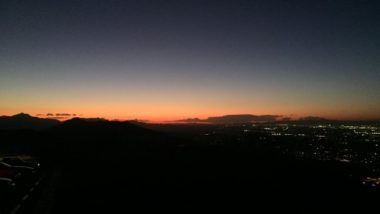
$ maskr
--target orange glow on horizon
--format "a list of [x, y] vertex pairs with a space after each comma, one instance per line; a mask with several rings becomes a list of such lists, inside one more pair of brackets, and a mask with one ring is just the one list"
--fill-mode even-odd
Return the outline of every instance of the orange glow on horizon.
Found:
[[[202, 114], [197, 114], [193, 113], [188, 115], [181, 114], [182, 112], [176, 114], [172, 112], [173, 114], [171, 115], [167, 112], [161, 114], [156, 114], [156, 115], [151, 112], [144, 114], [143, 113], [137, 114], [119, 114], [120, 116], [116, 113], [110, 114], [100, 113], [102, 112], [89, 111], [86, 113], [81, 113], [85, 111], [81, 111], [80, 113], [71, 113], [76, 115], [74, 116], [55, 116], [59, 113], [53, 113], [52, 112], [53, 116], [46, 116], [47, 113], [41, 113], [41, 111], [24, 111], [8, 110], [0, 109], [0, 115], [11, 116], [22, 112], [28, 114], [35, 117], [56, 119], [62, 121], [68, 120], [76, 117], [83, 118], [102, 118], [108, 120], [126, 121], [131, 120], [136, 120], [143, 121], [149, 123], [172, 123], [177, 121], [191, 118], [206, 119], [209, 117], [215, 117], [227, 115], [249, 114], [256, 115], [279, 115], [282, 117], [287, 117], [293, 120], [299, 119], [303, 117], [312, 116], [335, 120], [375, 120], [380, 117], [375, 114], [351, 114], [337, 113], [333, 112], [322, 114], [310, 114], [306, 113], [302, 114], [293, 114], [289, 113], [285, 114], [276, 114], [270, 113], [266, 111], [260, 112], [235, 112], [223, 111], [210, 113], [206, 112]], [[56, 112], [62, 112], [61, 110]]]

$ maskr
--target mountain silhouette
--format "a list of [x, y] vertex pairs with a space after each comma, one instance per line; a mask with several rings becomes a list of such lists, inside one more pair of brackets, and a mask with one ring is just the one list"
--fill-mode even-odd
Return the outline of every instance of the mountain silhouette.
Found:
[[193, 123], [201, 123], [222, 124], [237, 124], [241, 123], [260, 122], [274, 122], [281, 116], [277, 115], [262, 115], [242, 114], [238, 114], [234, 115], [228, 115], [213, 117], [209, 117], [206, 119], [202, 120], [198, 118], [190, 118], [182, 120], [176, 121], [178, 122]]
[[307, 117], [300, 118], [299, 121], [328, 121], [328, 119], [322, 117], [312, 116], [305, 116]]
[[65, 140], [68, 142], [89, 142], [87, 143], [101, 142], [101, 144], [110, 144], [114, 145], [119, 143], [124, 144], [128, 141], [128, 144], [133, 144], [141, 142], [145, 144], [158, 144], [162, 142], [165, 142], [166, 136], [161, 133], [130, 122], [122, 121], [110, 121], [102, 119], [95, 119], [73, 118], [49, 129], [49, 133], [61, 140]]
[[21, 113], [11, 116], [0, 116], [0, 129], [6, 130], [13, 129], [30, 129], [37, 130], [46, 129], [57, 125], [61, 123], [57, 120], [51, 119], [47, 119], [30, 116], [29, 114]]
[[104, 119], [96, 118], [88, 118], [90, 119], [82, 118], [74, 118], [61, 123], [57, 126], [54, 127], [50, 130], [54, 133], [61, 133], [67, 135], [87, 135], [91, 136], [108, 135], [113, 137], [124, 134], [132, 134], [136, 135], [141, 134], [145, 134], [153, 131], [138, 126], [134, 124], [127, 122], [113, 121], [109, 121]]
[[289, 123], [292, 123], [302, 125], [318, 125], [325, 124], [323, 125], [332, 124], [340, 124], [344, 121], [337, 120], [333, 120], [321, 117], [313, 116], [306, 116], [301, 118], [300, 118], [296, 120], [289, 121]]

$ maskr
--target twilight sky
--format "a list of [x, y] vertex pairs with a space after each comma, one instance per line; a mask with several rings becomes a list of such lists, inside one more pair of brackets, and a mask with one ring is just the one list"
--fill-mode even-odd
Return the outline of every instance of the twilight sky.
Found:
[[1, 0], [0, 5], [0, 115], [9, 115], [24, 111], [31, 114], [62, 113], [74, 113], [89, 117], [103, 117], [111, 119], [132, 119], [165, 120], [244, 113], [255, 114], [273, 114], [297, 117], [312, 115], [340, 119], [380, 119], [380, 1], [342, 1], [336, 0], [302, 1], [194, 0], [136, 0], [132, 1], [66, 0], [47, 1], [31, 0]]

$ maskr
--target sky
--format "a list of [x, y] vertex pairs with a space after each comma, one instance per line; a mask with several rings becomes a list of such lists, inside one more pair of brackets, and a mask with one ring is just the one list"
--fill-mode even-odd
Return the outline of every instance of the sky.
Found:
[[110, 119], [140, 119], [156, 121], [197, 117], [201, 118], [229, 114], [271, 114], [288, 116], [296, 118], [310, 115], [338, 119], [380, 119], [380, 1], [327, 1], [302, 1], [194, 0], [137, 0], [131, 1], [67, 0], [63, 1], [15, 0], [0, 0], [0, 115], [9, 115], [24, 112], [34, 115], [70, 113], [90, 117], [102, 117]]

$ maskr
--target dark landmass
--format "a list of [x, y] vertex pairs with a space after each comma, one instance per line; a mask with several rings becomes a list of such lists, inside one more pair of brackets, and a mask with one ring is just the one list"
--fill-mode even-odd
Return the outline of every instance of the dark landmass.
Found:
[[0, 116], [0, 129], [14, 129], [12, 130], [21, 129], [30, 129], [39, 130], [49, 128], [59, 124], [60, 123], [58, 120], [52, 119], [46, 119], [35, 117], [33, 117], [27, 114], [21, 113], [13, 116]]
[[321, 117], [313, 116], [308, 116], [297, 119], [291, 119], [290, 117], [286, 117], [279, 115], [262, 115], [240, 114], [234, 115], [227, 115], [215, 117], [210, 117], [206, 119], [193, 118], [189, 118], [181, 120], [173, 121], [173, 123], [190, 124], [237, 124], [260, 123], [288, 123], [309, 125], [316, 124], [373, 124], [377, 125], [380, 124], [380, 120], [367, 120], [361, 121], [339, 120], [334, 120]]
[[379, 127], [361, 125], [357, 127], [336, 125], [332, 127], [324, 124], [308, 126], [293, 124], [286, 125], [274, 123], [247, 124], [151, 124], [97, 120], [88, 120], [76, 118], [42, 130], [0, 130], [1, 145], [1, 155], [30, 155], [38, 158], [44, 166], [46, 177], [45, 184], [41, 186], [41, 193], [34, 196], [34, 202], [24, 206], [23, 212], [30, 213], [48, 209], [47, 213], [108, 213], [141, 211], [172, 211], [179, 212], [204, 210], [236, 212], [241, 211], [275, 210], [299, 212], [351, 209], [355, 207], [370, 208], [377, 204], [379, 189], [369, 178], [374, 179], [380, 177], [379, 164]]
[[207, 117], [209, 118], [203, 120], [198, 118], [190, 118], [182, 120], [177, 121], [177, 122], [196, 123], [203, 123], [220, 124], [239, 123], [268, 122], [273, 122], [282, 116], [276, 115], [260, 115], [242, 114], [238, 114], [236, 115], [227, 115], [216, 117]]

